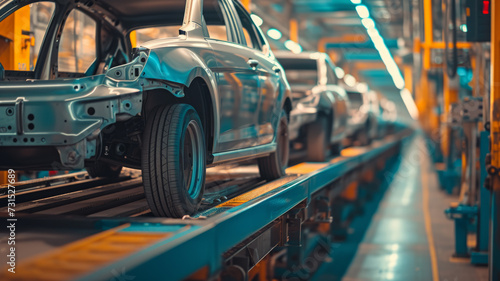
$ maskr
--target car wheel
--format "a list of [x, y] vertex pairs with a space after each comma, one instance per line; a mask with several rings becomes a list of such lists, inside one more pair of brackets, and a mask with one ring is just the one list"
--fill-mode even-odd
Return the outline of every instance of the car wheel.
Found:
[[91, 178], [95, 178], [100, 177], [115, 178], [119, 176], [121, 172], [123, 166], [115, 165], [99, 161], [97, 161], [92, 164], [91, 165], [86, 167], [86, 169]]
[[324, 162], [328, 156], [329, 140], [329, 122], [325, 116], [319, 116], [317, 120], [309, 125], [307, 129], [307, 155], [308, 161], [317, 162]]
[[289, 154], [290, 148], [288, 132], [288, 121], [287, 116], [284, 110], [281, 115], [277, 131], [277, 146], [276, 151], [270, 154], [269, 156], [258, 159], [258, 165], [261, 177], [266, 180], [273, 180], [281, 177], [285, 174], [285, 170], [288, 164]]
[[195, 214], [201, 203], [204, 191], [206, 170], [206, 152], [205, 139], [202, 124], [196, 111], [192, 106], [185, 104], [176, 104], [172, 105], [160, 106], [152, 111], [147, 120], [144, 134], [142, 152], [142, 168], [145, 196], [152, 212], [155, 216], [178, 217]]

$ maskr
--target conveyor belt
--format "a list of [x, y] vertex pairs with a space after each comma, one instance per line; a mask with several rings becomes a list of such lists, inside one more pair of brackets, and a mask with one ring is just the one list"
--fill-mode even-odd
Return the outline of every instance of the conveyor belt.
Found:
[[[100, 217], [147, 216], [150, 212], [144, 197], [142, 183], [139, 171], [126, 171], [119, 179], [91, 179], [84, 173], [78, 173], [72, 176], [68, 175], [60, 176], [55, 179], [50, 178], [31, 181], [16, 185], [16, 213], [24, 213], [46, 215], [70, 215]], [[246, 168], [238, 168], [230, 173], [230, 167], [218, 167], [209, 171], [207, 176], [206, 191], [202, 204], [201, 211], [205, 210], [255, 187], [263, 182], [258, 176], [258, 172], [254, 167]], [[7, 194], [0, 196], [1, 206], [7, 206]], [[7, 213], [7, 207], [0, 208], [0, 213]]]
[[[410, 134], [404, 132], [379, 141], [366, 148], [352, 148], [344, 150], [341, 156], [324, 163], [303, 163], [287, 169], [288, 176], [269, 183], [263, 183], [257, 176], [257, 168], [252, 166], [226, 170], [219, 168], [207, 172], [207, 188], [201, 212], [191, 219], [175, 219], [155, 218], [150, 216], [143, 196], [140, 178], [123, 177], [111, 183], [104, 179], [92, 180], [87, 179], [36, 189], [23, 191], [19, 194], [22, 203], [18, 205], [18, 219], [26, 225], [33, 225], [35, 233], [40, 225], [45, 229], [76, 228], [74, 230], [92, 228], [105, 231], [50, 251], [44, 251], [39, 256], [21, 260], [17, 268], [24, 273], [16, 276], [17, 280], [109, 280], [123, 274], [130, 277], [139, 276], [145, 280], [155, 280], [168, 273], [168, 280], [180, 280], [205, 267], [206, 274], [211, 275], [221, 269], [224, 254], [250, 237], [265, 235], [282, 227], [279, 218], [297, 206], [309, 203], [313, 195], [329, 185], [338, 194], [345, 186], [340, 180], [354, 177], [366, 167], [373, 166], [378, 162], [397, 154], [401, 141]], [[81, 254], [85, 247], [99, 252], [102, 247], [116, 254], [106, 253], [94, 261], [93, 254]], [[45, 266], [52, 268], [43, 275], [38, 274]], [[50, 194], [49, 198], [40, 196], [41, 193]], [[339, 181], [338, 188], [331, 185]], [[66, 261], [71, 256], [71, 264]], [[93, 243], [98, 243], [99, 247], [95, 247]], [[140, 243], [135, 240], [148, 242]]]

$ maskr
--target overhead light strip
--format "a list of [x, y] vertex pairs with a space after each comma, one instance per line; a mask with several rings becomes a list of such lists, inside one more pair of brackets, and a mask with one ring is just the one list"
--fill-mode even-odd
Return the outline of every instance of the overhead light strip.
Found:
[[405, 83], [404, 79], [392, 55], [387, 47], [383, 38], [380, 34], [373, 19], [371, 19], [368, 8], [364, 5], [362, 5], [361, 0], [351, 0], [352, 3], [356, 5], [356, 11], [361, 19], [363, 25], [366, 29], [368, 34], [379, 54], [388, 71], [391, 76], [394, 83], [397, 88], [401, 90], [404, 89]]

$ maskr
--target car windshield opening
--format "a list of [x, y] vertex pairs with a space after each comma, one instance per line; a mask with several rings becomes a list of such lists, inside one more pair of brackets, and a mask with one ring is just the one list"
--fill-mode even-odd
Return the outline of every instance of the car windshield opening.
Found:
[[297, 86], [314, 86], [318, 84], [318, 75], [317, 64], [316, 60], [310, 59], [289, 59], [285, 58], [283, 59], [279, 59], [279, 61], [285, 70], [288, 81], [292, 87]]

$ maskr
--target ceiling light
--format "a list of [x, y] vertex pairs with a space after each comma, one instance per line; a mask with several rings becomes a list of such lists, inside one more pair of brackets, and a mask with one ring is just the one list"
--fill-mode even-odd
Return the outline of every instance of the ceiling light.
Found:
[[284, 44], [286, 48], [293, 52], [294, 53], [298, 54], [298, 53], [302, 52], [302, 48], [301, 45], [291, 40], [286, 40]]
[[344, 82], [350, 87], [354, 87], [356, 85], [356, 81], [355, 77], [351, 76], [353, 75], [347, 74], [344, 77]]
[[358, 14], [361, 18], [368, 18], [370, 15], [368, 8], [364, 5], [357, 5], [356, 8], [356, 10]]
[[352, 0], [350, 1], [354, 4], [361, 4], [361, 0]]
[[255, 14], [251, 14], [251, 18], [255, 24], [256, 26], [260, 27], [263, 23], [263, 19], [257, 15]]
[[358, 83], [358, 85], [356, 87], [357, 90], [362, 93], [368, 91], [368, 85], [365, 83]]
[[278, 40], [282, 37], [282, 33], [278, 30], [274, 28], [272, 28], [267, 31], [267, 34], [271, 39]]
[[372, 18], [367, 17], [369, 18], [366, 18], [362, 19], [362, 23], [365, 28], [367, 29], [371, 29], [375, 28], [375, 23]]
[[336, 67], [335, 70], [336, 76], [340, 79], [344, 78], [345, 74], [345, 72], [342, 68], [338, 67]]

